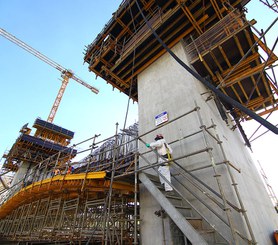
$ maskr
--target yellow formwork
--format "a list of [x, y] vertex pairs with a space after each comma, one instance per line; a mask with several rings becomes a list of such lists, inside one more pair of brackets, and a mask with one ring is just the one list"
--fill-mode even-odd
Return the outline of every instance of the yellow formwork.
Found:
[[[46, 197], [50, 195], [55, 196], [64, 196], [66, 192], [67, 196], [77, 196], [81, 194], [83, 190], [92, 193], [103, 193], [110, 188], [110, 180], [105, 178], [106, 176], [106, 172], [103, 171], [99, 172], [95, 172], [72, 174], [61, 175], [57, 175], [47, 179], [41, 181], [35, 182], [23, 188], [14, 195], [3, 204], [0, 208], [0, 219], [5, 217], [11, 213], [15, 209], [24, 204], [32, 202]], [[132, 184], [120, 181], [114, 181], [112, 185], [113, 190], [117, 190], [120, 194], [129, 194], [134, 192], [134, 185]]]

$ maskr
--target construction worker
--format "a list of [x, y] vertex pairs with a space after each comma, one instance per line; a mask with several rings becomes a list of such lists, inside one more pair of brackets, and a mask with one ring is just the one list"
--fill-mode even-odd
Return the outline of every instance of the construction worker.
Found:
[[54, 169], [54, 176], [59, 175], [60, 175], [60, 169], [56, 169], [58, 168]]
[[169, 166], [169, 163], [165, 162], [168, 161], [171, 159], [172, 150], [171, 148], [165, 140], [162, 134], [158, 134], [157, 136], [156, 134], [155, 141], [153, 142], [148, 144], [148, 142], [146, 145], [148, 148], [151, 147], [156, 149], [159, 156], [158, 161], [160, 164], [159, 169], [158, 167], [159, 177], [160, 181], [163, 186], [164, 184], [165, 191], [171, 191], [174, 189], [164, 180], [167, 179], [167, 181], [171, 183], [171, 178]]
[[67, 174], [72, 174], [74, 170], [74, 168], [70, 165], [67, 170]]

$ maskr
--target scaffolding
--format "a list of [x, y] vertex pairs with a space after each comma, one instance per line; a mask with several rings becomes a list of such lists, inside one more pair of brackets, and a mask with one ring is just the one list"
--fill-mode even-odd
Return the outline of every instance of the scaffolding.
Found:
[[[24, 179], [33, 180], [27, 184], [22, 179], [6, 190], [1, 191], [1, 226], [1, 236], [8, 240], [31, 242], [54, 242], [61, 243], [66, 242], [92, 244], [129, 244], [138, 239], [139, 223], [139, 212], [137, 196], [134, 192], [134, 172], [130, 177], [124, 175], [135, 170], [136, 151], [138, 147], [136, 137], [137, 123], [113, 137], [97, 142], [97, 135], [83, 142], [93, 141], [92, 145], [87, 149], [90, 155], [79, 162], [70, 164], [60, 164], [64, 156], [60, 152], [46, 159], [33, 167], [32, 171], [27, 172]], [[59, 174], [54, 174], [56, 169], [60, 169]], [[70, 166], [75, 166], [74, 170], [69, 171]], [[116, 181], [111, 177], [117, 176]]]
[[[173, 188], [175, 192], [175, 197], [167, 196], [166, 192], [159, 197], [158, 192], [160, 188], [153, 176], [145, 173], [140, 174], [139, 178], [145, 186], [166, 212], [186, 237], [193, 240], [198, 244], [204, 244], [202, 238], [195, 240], [194, 233], [190, 230], [185, 230], [184, 227], [189, 223], [194, 226], [197, 218], [201, 224], [197, 225], [197, 230], [204, 235], [206, 229], [214, 234], [207, 240], [213, 244], [219, 242], [224, 242], [224, 244], [256, 244], [246, 211], [240, 196], [234, 174], [240, 174], [240, 170], [231, 162], [227, 158], [216, 130], [217, 126], [213, 123], [210, 125], [204, 125], [201, 116], [200, 109], [197, 105], [194, 109], [177, 118], [184, 117], [192, 113], [197, 113], [200, 125], [200, 129], [169, 143], [173, 149], [174, 145], [187, 140], [199, 134], [203, 134], [203, 147], [182, 156], [172, 159], [171, 170], [173, 174], [173, 178], [176, 184], [174, 185], [170, 183], [165, 179]], [[193, 158], [199, 155], [203, 155], [207, 163], [200, 167], [188, 169], [182, 165], [189, 158]], [[236, 197], [236, 201], [227, 200], [226, 195], [230, 190], [227, 186], [223, 187], [221, 183], [223, 179], [231, 179], [230, 186]], [[140, 154], [140, 158], [148, 165], [140, 169], [144, 170], [154, 166], [159, 166], [159, 161], [152, 162], [144, 155]], [[197, 177], [199, 172], [206, 170], [212, 176], [209, 178], [208, 183]], [[207, 218], [206, 212], [199, 211], [204, 209], [212, 213], [217, 218], [213, 221]], [[183, 201], [184, 206], [175, 208], [176, 204], [172, 204], [172, 199]], [[219, 148], [222, 153], [222, 157], [216, 162], [215, 148]], [[183, 215], [179, 215], [172, 211], [177, 209], [185, 209], [188, 211]], [[229, 236], [222, 234], [224, 225], [230, 232]], [[179, 224], [177, 219], [182, 219], [182, 217], [186, 217], [187, 222]], [[213, 178], [216, 184], [217, 189], [213, 189], [211, 185]], [[242, 222], [235, 222], [234, 220], [238, 216], [242, 217]], [[143, 143], [145, 143], [144, 139], [138, 138]], [[174, 122], [178, 119], [173, 119], [170, 123]], [[246, 228], [246, 230], [242, 230], [242, 226]], [[156, 168], [156, 173], [159, 174]], [[155, 131], [153, 130], [147, 133]]]
[[[137, 195], [139, 181], [156, 199], [162, 208], [156, 215], [161, 218], [169, 217], [173, 224], [171, 233], [175, 241], [184, 239], [227, 244], [235, 243], [242, 244], [256, 244], [248, 216], [248, 210], [243, 206], [235, 176], [241, 173], [237, 166], [228, 160], [217, 132], [217, 126], [212, 121], [210, 125], [204, 125], [201, 114], [201, 109], [197, 104], [192, 110], [142, 135], [138, 135], [137, 124], [105, 140], [97, 142], [97, 136], [91, 138], [85, 142], [93, 140], [92, 145], [86, 149], [89, 155], [76, 164], [73, 172], [50, 176], [55, 165], [51, 160], [40, 164], [44, 178], [24, 188], [19, 184], [2, 194], [2, 200], [0, 208], [0, 235], [7, 240], [34, 242], [54, 242], [58, 243], [69, 242], [73, 244], [140, 244], [140, 199]], [[172, 174], [174, 194], [170, 196], [162, 190], [158, 183], [157, 175], [158, 159], [153, 161], [154, 152], [146, 151], [138, 153], [140, 142], [145, 144], [144, 137], [163, 127], [195, 113], [199, 123], [196, 127], [196, 131], [189, 133], [169, 143], [173, 149], [175, 145], [201, 135], [203, 143], [200, 142], [198, 149], [172, 159], [171, 170]], [[205, 160], [202, 165], [194, 168], [183, 166], [188, 160], [201, 155]], [[198, 173], [206, 170], [211, 176], [207, 183], [198, 177]], [[237, 200], [228, 200], [226, 191], [232, 191]], [[223, 179], [230, 179], [230, 187], [223, 187]], [[221, 151], [221, 157], [214, 155], [217, 147]], [[209, 186], [214, 181], [216, 188]], [[22, 195], [25, 202], [20, 202]], [[208, 211], [213, 219], [207, 216]]]
[[277, 0], [267, 1], [269, 0], [260, 0], [260, 2], [261, 2], [271, 9], [277, 13], [278, 13], [278, 4]]
[[71, 131], [41, 119], [37, 118], [34, 123], [33, 127], [36, 128], [34, 135], [31, 135], [31, 128], [29, 128], [27, 123], [18, 131], [21, 133], [14, 144], [10, 150], [6, 152], [2, 157], [6, 159], [3, 164], [1, 170], [7, 172], [17, 172], [21, 166], [23, 162], [28, 162], [29, 166], [28, 168], [29, 170], [33, 169], [33, 165], [37, 165], [40, 163], [56, 157], [60, 161], [55, 164], [64, 164], [69, 161], [75, 156], [77, 151], [74, 149], [66, 146], [70, 144], [70, 140], [74, 137], [74, 132]]
[[[214, 122], [207, 126], [202, 121], [201, 108], [196, 104], [193, 109], [176, 118], [139, 136], [137, 123], [119, 133], [117, 124], [115, 136], [98, 141], [99, 134], [81, 143], [92, 142], [87, 149], [77, 152], [78, 144], [71, 147], [66, 147], [73, 134], [36, 120], [37, 133], [32, 137], [27, 127], [8, 157], [10, 161], [5, 162], [7, 171], [19, 171], [20, 161], [33, 163], [22, 180], [0, 191], [0, 239], [10, 241], [22, 241], [34, 244], [38, 243], [105, 244], [140, 244], [140, 211], [139, 184], [150, 192], [162, 208], [155, 213], [161, 219], [169, 218], [171, 222], [173, 240], [185, 243], [189, 241], [196, 244], [256, 244], [253, 232], [249, 222], [248, 212], [243, 204], [235, 177], [241, 172], [236, 165], [228, 160]], [[248, 1], [222, 1], [220, 5], [215, 1], [170, 1], [140, 1], [141, 7], [146, 14], [149, 22], [170, 48], [180, 42], [184, 43], [191, 60], [191, 64], [202, 77], [210, 77], [212, 83], [245, 106], [261, 115], [277, 110], [277, 82], [272, 80], [264, 71], [266, 67], [271, 67], [278, 59], [262, 41], [264, 34], [259, 37], [252, 33], [253, 22], [245, 20], [244, 14], [234, 9], [242, 9]], [[134, 100], [138, 100], [136, 76], [166, 52], [156, 40], [140, 15], [134, 1], [123, 1], [118, 10], [92, 44], [88, 47], [84, 60], [88, 63], [91, 70]], [[173, 195], [168, 195], [159, 187], [157, 169], [159, 162], [152, 157], [156, 152], [139, 151], [139, 144], [145, 143], [144, 138], [155, 131], [193, 113], [196, 117], [196, 130], [169, 143], [174, 146], [197, 136], [199, 141], [198, 148], [187, 152], [171, 160], [171, 170], [173, 174]], [[198, 167], [186, 165], [187, 160], [201, 155], [205, 161]], [[245, 114], [230, 106], [224, 105], [233, 112], [234, 119], [249, 119]], [[83, 153], [89, 154], [79, 162], [71, 162], [73, 156]], [[208, 183], [198, 177], [199, 173], [205, 170], [209, 173]], [[267, 53], [268, 57], [265, 61], [258, 53], [258, 46]], [[230, 201], [227, 197], [227, 191], [232, 192], [235, 199]], [[223, 179], [229, 179], [229, 186], [223, 186]], [[215, 148], [222, 154], [215, 155]], [[60, 144], [59, 148], [50, 141]], [[212, 182], [215, 188], [209, 187]]]
[[265, 172], [259, 161], [258, 162], [260, 173], [261, 175], [266, 188], [269, 196], [272, 202], [275, 207], [275, 208], [278, 213], [278, 200], [276, 195], [270, 183], [269, 182], [269, 181]]

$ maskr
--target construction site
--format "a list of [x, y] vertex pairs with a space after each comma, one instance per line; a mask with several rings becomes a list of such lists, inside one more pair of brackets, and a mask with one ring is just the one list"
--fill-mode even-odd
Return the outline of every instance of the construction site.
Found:
[[[104, 140], [98, 134], [73, 144], [75, 132], [53, 123], [55, 116], [69, 80], [73, 80], [98, 95], [99, 90], [81, 79], [70, 69], [65, 68], [0, 27], [0, 35], [60, 72], [62, 77], [62, 84], [47, 119], [36, 118], [32, 126], [24, 125], [13, 145], [2, 157], [3, 163], [0, 173], [0, 244], [82, 244], [129, 245], [133, 244], [192, 245], [265, 245], [278, 244], [278, 201], [271, 187], [267, 188], [249, 152], [251, 144], [242, 126], [245, 121], [255, 120], [273, 134], [278, 134], [278, 127], [266, 119], [278, 109], [278, 86], [275, 74], [278, 58], [274, 51], [278, 36], [272, 48], [267, 46], [265, 35], [277, 22], [278, 18], [264, 31], [258, 31], [254, 26], [257, 20], [245, 18], [248, 0], [194, 0], [123, 0], [110, 19], [93, 41], [89, 43], [84, 54], [84, 62], [92, 76], [98, 76], [133, 102], [138, 104], [138, 122], [120, 128], [117, 122], [114, 127], [114, 134]], [[162, 157], [152, 143], [161, 133], [174, 152], [161, 162]], [[278, 13], [278, 1], [258, 1], [271, 11]], [[171, 180], [167, 179], [158, 169], [167, 166], [171, 174]], [[173, 191], [166, 191], [166, 183]], [[76, 160], [80, 155], [85, 156], [80, 160]]]

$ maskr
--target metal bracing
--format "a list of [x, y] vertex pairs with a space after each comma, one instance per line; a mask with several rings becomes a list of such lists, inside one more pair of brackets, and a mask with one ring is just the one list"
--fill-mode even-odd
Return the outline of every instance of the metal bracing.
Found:
[[87, 241], [86, 245], [87, 244], [89, 244], [95, 240], [102, 238], [103, 236], [102, 226], [104, 210], [102, 207], [104, 207], [105, 203], [105, 199], [100, 199], [96, 200], [86, 200], [85, 206], [84, 209], [84, 215], [83, 215], [80, 233], [81, 237], [85, 237]]
[[[138, 200], [135, 203], [132, 189], [134, 184], [131, 179], [131, 184], [114, 181], [110, 174], [106, 180], [92, 182], [92, 169], [99, 171], [104, 167], [107, 171], [124, 174], [128, 171], [133, 171], [135, 165], [134, 158], [137, 147], [136, 138], [132, 137], [137, 131], [137, 126], [132, 126], [116, 137], [109, 138], [104, 147], [99, 147], [103, 142], [96, 142], [97, 136], [92, 137], [93, 143], [90, 148], [90, 154], [85, 163], [76, 164], [76, 173], [68, 173], [68, 165], [63, 165], [59, 164], [62, 157], [59, 153], [39, 163], [32, 172], [26, 174], [25, 178], [34, 181], [25, 186], [22, 180], [17, 183], [6, 192], [5, 198], [1, 200], [3, 205], [9, 201], [14, 207], [12, 214], [7, 216], [1, 220], [0, 229], [0, 235], [8, 239], [27, 241], [79, 241], [89, 243], [87, 244], [105, 242], [108, 244], [115, 244], [115, 240], [120, 244], [132, 244], [135, 235], [138, 242], [139, 217]], [[34, 197], [24, 201], [22, 205], [17, 205], [16, 200], [13, 202], [14, 195], [24, 195], [29, 192], [26, 199], [35, 192]], [[60, 175], [53, 175], [53, 170], [58, 168], [62, 171]], [[104, 221], [104, 213], [107, 213], [107, 219]], [[95, 161], [96, 157], [100, 161], [98, 165]]]
[[139, 235], [138, 226], [139, 217], [138, 200], [138, 180], [138, 154], [135, 155], [134, 163], [135, 161], [134, 168], [134, 172], [135, 170], [134, 177], [134, 240], [133, 244], [139, 244], [138, 241], [138, 233]]
[[[76, 163], [74, 172], [69, 174], [63, 173], [57, 176], [51, 176], [53, 169], [59, 167], [67, 171], [67, 166], [58, 165], [59, 159], [55, 157], [41, 162], [33, 173], [35, 182], [20, 191], [22, 183], [11, 189], [2, 205], [13, 197], [19, 191], [23, 193], [31, 191], [33, 198], [20, 205], [14, 206], [13, 210], [0, 220], [0, 235], [8, 239], [15, 239], [27, 241], [77, 241], [89, 244], [140, 244], [139, 225], [140, 225], [139, 210], [138, 184], [137, 175], [143, 171], [155, 168], [160, 164], [156, 162], [148, 162], [148, 152], [138, 153], [138, 141], [145, 143], [141, 138], [166, 125], [161, 125], [139, 136], [133, 127], [105, 140], [97, 142], [96, 135], [88, 140], [93, 140], [93, 144], [88, 148], [89, 156], [79, 163]], [[242, 203], [235, 179], [233, 175], [238, 173], [238, 168], [228, 160], [216, 131], [216, 125], [204, 125], [200, 119], [201, 129], [196, 123], [196, 131], [183, 135], [169, 143], [173, 146], [187, 141], [196, 136], [203, 140], [194, 151], [189, 152], [173, 159], [172, 170], [178, 174], [173, 176], [175, 182], [174, 191], [179, 194], [185, 208], [191, 206], [190, 216], [200, 220], [216, 234], [222, 240], [238, 240], [243, 244], [255, 244], [248, 220], [247, 213]], [[200, 155], [207, 160], [203, 165], [188, 170], [183, 164], [186, 159], [193, 158]], [[231, 201], [226, 195], [226, 190], [222, 186], [221, 178], [231, 179], [231, 185], [239, 201]], [[180, 116], [168, 121], [168, 125], [190, 115], [194, 114], [201, 118], [201, 109], [196, 105], [196, 107]], [[235, 213], [242, 217], [246, 224], [249, 235], [238, 228], [238, 224], [233, 224], [232, 220]], [[197, 177], [204, 169], [212, 174], [209, 182], [215, 181], [217, 188], [213, 188], [204, 180]], [[93, 171], [101, 171], [105, 169], [107, 173], [104, 181], [100, 181], [100, 177], [93, 181]], [[230, 232], [229, 238], [219, 230], [216, 224], [226, 227]], [[213, 152], [216, 147], [220, 147], [221, 157], [214, 158]], [[216, 217], [211, 221], [206, 215], [206, 211]], [[138, 159], [148, 164], [139, 168]], [[123, 185], [122, 181], [129, 182], [133, 185]], [[228, 170], [219, 174], [219, 168]], [[38, 179], [36, 173], [40, 173]], [[200, 211], [197, 205], [202, 207]], [[194, 199], [194, 204], [190, 202]], [[228, 217], [230, 212], [232, 217]], [[198, 230], [193, 233], [198, 234]]]
[[[214, 135], [215, 139], [216, 139], [221, 151], [225, 165], [232, 183], [232, 187], [233, 187], [239, 203], [240, 207], [240, 212], [242, 215], [245, 221], [250, 237], [250, 240], [251, 238], [254, 244], [256, 244], [255, 239], [249, 220], [247, 214], [247, 210], [246, 210], [239, 192], [238, 185], [233, 174], [232, 173], [232, 169], [233, 165], [228, 161], [226, 154], [223, 148], [222, 143], [220, 139], [218, 133], [217, 135], [216, 127], [213, 127], [214, 131]], [[239, 232], [237, 231], [236, 231], [237, 233]]]
[[43, 227], [43, 230], [47, 231], [51, 231], [55, 229], [58, 225], [59, 218], [58, 214], [62, 213], [61, 212], [60, 210], [62, 207], [62, 199], [60, 196], [59, 198], [51, 200], [50, 201], [48, 208], [47, 214], [46, 214]]
[[79, 219], [83, 216], [78, 215], [78, 210], [80, 209], [79, 204], [80, 206], [80, 199], [79, 197], [77, 198], [68, 200], [64, 200], [62, 210], [60, 214], [60, 219], [58, 223], [58, 229], [61, 234], [66, 235], [71, 239], [73, 239], [76, 234], [77, 230], [80, 225], [81, 220]]
[[[262, 62], [259, 56], [258, 47], [261, 47], [261, 42], [257, 43], [251, 29], [255, 21], [246, 21], [244, 17], [248, 1], [217, 1], [213, 0], [207, 1], [198, 0], [194, 1], [171, 0], [167, 1], [124, 1], [125, 8], [120, 7], [94, 41], [88, 47], [84, 59], [89, 65], [89, 69], [112, 85], [128, 95], [132, 89], [131, 98], [138, 101], [138, 93], [136, 86], [138, 75], [166, 52], [170, 53], [170, 49], [179, 42], [188, 43], [189, 55], [192, 59], [191, 64], [201, 77], [195, 76], [200, 81], [212, 89], [216, 87], [220, 88], [218, 92], [226, 108], [234, 111], [234, 118], [248, 119], [253, 118], [263, 124], [269, 124], [259, 118], [277, 109], [277, 98], [273, 92], [274, 87], [265, 71], [272, 67], [277, 58], [274, 54], [267, 62]], [[262, 1], [274, 10], [274, 6], [278, 1]], [[193, 75], [193, 71], [176, 59], [183, 67]], [[123, 52], [116, 52], [114, 40], [118, 40], [116, 46]], [[136, 48], [136, 55], [132, 54]], [[275, 131], [275, 127], [268, 125]], [[207, 83], [206, 79], [212, 80]]]
[[267, 190], [269, 196], [272, 202], [276, 209], [278, 208], [278, 200], [276, 195], [271, 185], [270, 184], [265, 172], [259, 161], [258, 160], [258, 164], [260, 169], [260, 173], [262, 177]]
[[[233, 242], [237, 243], [236, 238], [235, 229], [231, 215], [231, 211], [227, 204], [226, 194], [225, 193], [223, 187], [221, 183], [221, 175], [218, 171], [213, 154], [212, 149], [207, 151], [210, 161], [210, 163], [214, 173], [214, 176], [216, 180], [221, 196], [224, 208], [222, 209], [225, 211], [227, 218], [231, 231], [232, 236], [233, 238]], [[203, 122], [200, 114], [200, 110], [197, 110], [198, 120], [199, 118], [200, 128], [202, 129], [203, 139], [204, 143], [207, 148], [209, 148], [209, 143], [207, 137], [209, 136], [206, 131], [205, 128], [206, 127]], [[197, 105], [195, 101], [196, 107]]]
[[265, 0], [260, 0], [260, 2], [261, 2], [271, 9], [277, 13], [278, 13], [278, 1], [276, 0], [271, 0], [273, 1], [269, 0], [271, 1]]
[[113, 150], [112, 167], [112, 171], [111, 175], [109, 191], [108, 192], [106, 201], [107, 207], [105, 208], [104, 217], [104, 227], [105, 231], [103, 235], [104, 241], [105, 241], [105, 245], [110, 244], [114, 240], [111, 240], [111, 237], [109, 224], [111, 216], [110, 211], [111, 213], [111, 203], [113, 188], [112, 189], [115, 173], [115, 162], [119, 153], [117, 150], [119, 148], [117, 147], [118, 141], [118, 136], [117, 138], [118, 132], [118, 122], [116, 125], [115, 142], [113, 146]]
[[[148, 179], [152, 179], [154, 177], [148, 178], [143, 171], [140, 175], [140, 179], [145, 186], [154, 196], [163, 208], [167, 208], [172, 214], [174, 218], [173, 221], [178, 227], [182, 227], [182, 231], [185, 236], [194, 244], [199, 244], [199, 238], [198, 231], [195, 230], [193, 236], [191, 228], [183, 227], [186, 226], [190, 226], [185, 221], [181, 221], [181, 214], [177, 213], [176, 210], [172, 211], [173, 207], [165, 202], [165, 198], [159, 198], [155, 191], [158, 191], [150, 183]], [[179, 207], [175, 206], [174, 208], [185, 209], [191, 209], [190, 213], [190, 217], [202, 219], [214, 232], [217, 232], [218, 236], [227, 242], [224, 237], [215, 227], [216, 226], [210, 223], [201, 212], [200, 213], [193, 204], [174, 186], [167, 180], [162, 176], [165, 181], [172, 186], [172, 187], [184, 203], [186, 203]], [[179, 174], [184, 178], [182, 182], [174, 177], [177, 182], [181, 185], [193, 196], [199, 201], [221, 221], [225, 225], [229, 226], [225, 219], [218, 214], [218, 212], [213, 209], [213, 207], [203, 200], [200, 196], [196, 195], [193, 189], [190, 189], [183, 183], [185, 180], [190, 182], [202, 192], [200, 193], [206, 194], [206, 190], [197, 185], [189, 179], [187, 177], [184, 173], [181, 172], [182, 167], [179, 166], [181, 169], [179, 169]], [[159, 174], [157, 170], [153, 167], [160, 165], [158, 163], [154, 164], [150, 162], [143, 156], [141, 156], [144, 161], [149, 165], [149, 168], [153, 168]], [[214, 199], [209, 195], [207, 196], [217, 204], [217, 205], [221, 206], [218, 201]], [[187, 157], [192, 155], [182, 156], [179, 160]], [[180, 165], [176, 161], [177, 159], [172, 160], [175, 164]], [[193, 154], [193, 155], [201, 153], [203, 151]], [[195, 212], [195, 216], [192, 215], [192, 212]], [[187, 215], [185, 219], [188, 219]], [[199, 231], [199, 232], [203, 233], [203, 231]], [[187, 173], [185, 169], [183, 170]], [[202, 241], [205, 245], [204, 241]], [[183, 224], [179, 223], [182, 222]]]
[[[201, 142], [199, 145], [200, 149], [178, 157], [172, 160], [171, 169], [178, 174], [172, 177], [178, 184], [178, 186], [172, 186], [176, 192], [186, 199], [185, 200], [183, 200], [203, 218], [220, 235], [221, 233], [218, 229], [220, 224], [222, 224], [230, 230], [229, 242], [237, 244], [256, 244], [249, 222], [246, 211], [244, 207], [233, 176], [233, 175], [229, 168], [234, 168], [237, 173], [237, 168], [232, 164], [227, 159], [221, 142], [217, 134], [212, 132], [211, 129], [215, 129], [216, 125], [213, 124], [210, 126], [203, 125], [201, 118], [201, 109], [197, 106], [192, 110], [182, 116], [185, 116], [197, 112], [197, 117], [200, 119], [201, 129], [184, 136], [170, 143], [174, 148], [174, 144], [188, 139], [198, 134], [202, 134], [204, 143], [203, 150]], [[202, 159], [207, 159], [208, 164], [201, 168], [200, 167], [194, 168], [189, 171], [182, 164], [187, 158], [206, 153], [208, 158], [204, 156]], [[212, 188], [202, 180], [197, 177], [198, 172], [208, 168], [212, 169], [211, 173], [213, 173], [209, 182], [210, 184], [214, 178], [218, 188]], [[222, 187], [222, 180], [227, 179], [232, 179], [231, 184], [231, 188], [234, 188], [237, 201], [234, 203], [227, 199], [226, 194], [227, 190]], [[148, 165], [139, 169], [142, 171], [151, 168], [156, 168], [160, 164], [157, 162], [149, 162], [144, 153], [140, 153], [140, 160], [144, 162]], [[216, 147], [220, 147], [220, 151], [222, 154], [221, 159], [218, 158], [219, 162], [216, 162], [213, 155]], [[218, 221], [216, 225], [206, 218], [208, 212], [212, 213]], [[243, 219], [242, 224], [234, 223], [233, 219], [236, 214], [242, 215]], [[188, 194], [191, 200], [195, 200], [194, 203], [199, 202], [202, 207], [199, 211], [193, 204], [185, 198]], [[246, 231], [240, 230], [242, 225], [246, 227]], [[145, 136], [154, 131], [151, 130], [143, 135]], [[223, 172], [223, 165], [228, 170]], [[140, 135], [139, 140], [145, 144]], [[177, 119], [174, 119], [168, 123], [171, 123]], [[217, 172], [221, 170], [221, 175]], [[163, 207], [163, 202], [159, 204]], [[237, 203], [239, 203], [240, 207], [237, 207]], [[203, 212], [204, 208], [208, 211]], [[182, 189], [186, 190], [185, 192], [180, 190]]]
[[[37, 207], [40, 211], [35, 215], [28, 216], [21, 214], [27, 205], [22, 206], [16, 210], [16, 215], [12, 217], [6, 217], [5, 222], [1, 221], [1, 235], [5, 237], [13, 236], [13, 240], [19, 239], [25, 241], [31, 240], [36, 241], [77, 241], [79, 240], [84, 242], [89, 241], [88, 244], [97, 244], [105, 241], [102, 234], [109, 228], [109, 237], [108, 244], [115, 244], [115, 240], [120, 244], [132, 244], [134, 233], [134, 207], [133, 198], [124, 197], [111, 199], [110, 214], [106, 228], [103, 227], [103, 215], [106, 208], [105, 199], [92, 200], [78, 197], [77, 199], [64, 200], [60, 198], [52, 200], [41, 200]], [[37, 205], [38, 201], [28, 204], [30, 206]], [[28, 223], [24, 222], [28, 218]], [[48, 206], [46, 211], [46, 205]]]
[[149, 191], [156, 199], [158, 202], [171, 218], [175, 223], [181, 230], [186, 237], [190, 240], [193, 245], [207, 245], [208, 243], [202, 237], [189, 223], [182, 215], [170, 202], [162, 193], [157, 191], [157, 189], [154, 184], [150, 181], [146, 174], [142, 172], [139, 176], [139, 178]]

